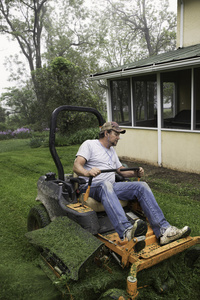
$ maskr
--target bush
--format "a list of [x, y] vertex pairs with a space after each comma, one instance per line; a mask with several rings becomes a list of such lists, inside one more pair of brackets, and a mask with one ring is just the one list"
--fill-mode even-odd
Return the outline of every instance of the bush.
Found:
[[31, 137], [30, 142], [29, 144], [31, 148], [37, 148], [42, 146], [43, 147], [48, 147], [49, 143], [49, 133], [46, 131], [42, 131], [44, 132], [34, 132], [32, 135], [32, 139]]
[[0, 140], [5, 140], [13, 138], [12, 133], [12, 131], [11, 130], [8, 130], [4, 131], [0, 131]]
[[85, 140], [90, 139], [97, 139], [99, 134], [99, 129], [97, 128], [89, 128], [91, 129], [86, 129], [80, 130], [73, 134], [72, 134], [68, 137], [58, 134], [56, 137], [56, 146], [66, 146], [80, 144], [84, 142]]
[[0, 131], [6, 131], [7, 129], [7, 127], [5, 123], [0, 122]]
[[42, 146], [43, 142], [44, 141], [40, 138], [33, 137], [30, 141], [30, 147], [33, 148], [38, 148]]
[[31, 130], [28, 128], [21, 127], [23, 128], [19, 128], [13, 131], [12, 134], [13, 137], [16, 137], [21, 139], [25, 139], [29, 138], [31, 134]]
[[15, 138], [22, 139], [26, 139], [30, 137], [32, 133], [30, 129], [22, 127], [23, 128], [19, 128], [13, 131], [11, 130], [0, 131], [0, 140], [5, 140]]

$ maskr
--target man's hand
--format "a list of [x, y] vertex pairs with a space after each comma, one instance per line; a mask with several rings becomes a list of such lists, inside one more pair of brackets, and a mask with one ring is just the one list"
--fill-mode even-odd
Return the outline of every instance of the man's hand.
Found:
[[123, 167], [120, 167], [117, 171], [117, 173], [121, 175], [126, 178], [127, 176], [127, 178], [136, 177], [142, 177], [144, 174], [144, 169], [141, 167], [140, 166], [138, 171], [131, 171], [133, 170], [127, 171], [122, 171], [120, 170], [125, 169], [125, 167], [121, 166]]
[[139, 167], [139, 171], [137, 171], [137, 177], [141, 177], [144, 176], [144, 169], [141, 167]]
[[95, 167], [91, 169], [88, 171], [88, 177], [93, 176], [91, 177], [95, 177], [101, 173], [100, 169], [99, 169]]

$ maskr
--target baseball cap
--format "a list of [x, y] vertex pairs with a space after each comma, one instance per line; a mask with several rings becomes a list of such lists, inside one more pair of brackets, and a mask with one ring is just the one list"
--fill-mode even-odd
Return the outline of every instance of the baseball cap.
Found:
[[101, 132], [104, 132], [106, 130], [112, 130], [117, 132], [123, 134], [127, 131], [122, 129], [121, 129], [118, 124], [119, 123], [117, 123], [113, 121], [111, 122], [107, 122], [103, 124], [101, 128]]

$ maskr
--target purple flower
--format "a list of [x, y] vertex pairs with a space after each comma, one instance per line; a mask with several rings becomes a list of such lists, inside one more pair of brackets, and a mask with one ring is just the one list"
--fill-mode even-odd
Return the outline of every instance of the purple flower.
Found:
[[0, 131], [0, 139], [6, 139], [18, 137], [19, 138], [28, 138], [30, 136], [31, 130], [28, 128], [21, 127], [23, 128], [19, 128], [13, 131], [9, 130], [4, 131]]
[[11, 134], [12, 131], [10, 130], [6, 131], [0, 131], [0, 134], [3, 135], [7, 135]]
[[21, 127], [23, 128], [19, 128], [12, 132], [14, 133], [11, 134], [16, 135], [14, 134], [26, 133], [30, 133], [30, 132], [29, 128], [27, 128]]

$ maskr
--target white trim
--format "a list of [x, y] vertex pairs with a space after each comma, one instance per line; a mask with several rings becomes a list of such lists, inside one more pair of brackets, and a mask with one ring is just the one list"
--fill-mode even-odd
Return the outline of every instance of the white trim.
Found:
[[127, 126], [119, 125], [125, 129], [132, 129], [130, 130], [134, 129], [135, 131], [135, 129], [140, 130], [148, 130], [157, 131], [157, 127], [143, 127], [139, 126], [135, 127], [137, 126], [133, 127], [134, 126], [130, 127], [132, 126]]
[[194, 68], [192, 68], [191, 71], [191, 130], [194, 130], [194, 122], [196, 122], [196, 115], [194, 119], [194, 113], [196, 113], [195, 110], [194, 95]]
[[189, 130], [180, 129], [162, 128], [161, 131], [177, 132], [190, 133], [198, 133], [199, 135], [200, 131], [200, 130], [193, 130], [187, 129]]
[[130, 79], [130, 85], [131, 93], [130, 98], [131, 96], [131, 123], [133, 127], [135, 123], [134, 124], [135, 120], [134, 113], [135, 109], [134, 105], [133, 92], [133, 81], [131, 76]]
[[162, 119], [162, 115], [161, 111], [162, 107], [161, 102], [161, 78], [160, 73], [157, 73], [157, 120], [158, 138], [158, 165], [161, 166], [162, 164], [162, 140], [161, 129], [162, 123], [161, 125]]
[[[191, 133], [198, 133], [199, 135], [200, 131], [200, 130], [195, 130], [187, 129], [189, 130], [184, 129], [180, 129], [166, 128], [161, 128], [161, 133], [162, 131], [175, 132]], [[120, 126], [124, 128], [124, 129], [139, 130], [144, 130], [157, 131], [158, 129], [154, 127], [138, 127]]]

